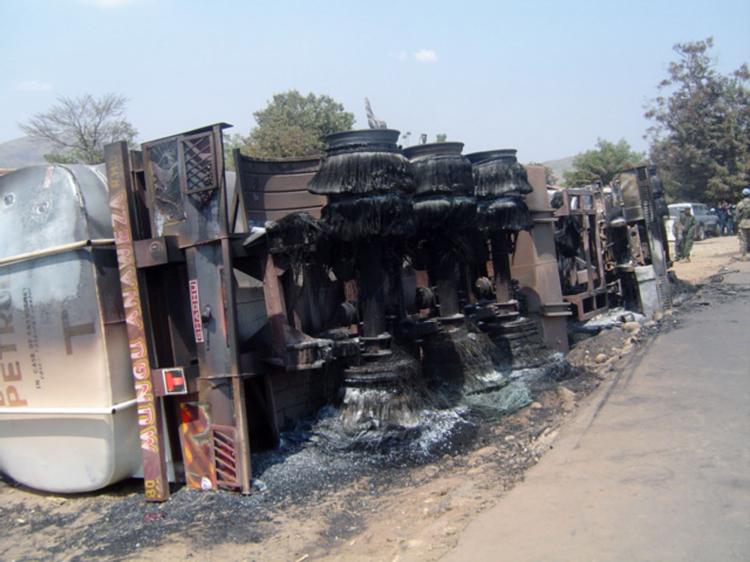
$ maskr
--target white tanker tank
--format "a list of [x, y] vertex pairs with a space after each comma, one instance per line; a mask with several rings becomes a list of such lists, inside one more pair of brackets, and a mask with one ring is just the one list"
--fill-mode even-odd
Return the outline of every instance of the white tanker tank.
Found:
[[109, 210], [106, 180], [102, 172], [93, 167], [49, 165], [24, 168], [0, 177], [0, 472], [25, 485], [40, 490], [68, 493], [95, 490], [140, 472], [141, 466], [135, 396], [130, 371], [127, 340]]

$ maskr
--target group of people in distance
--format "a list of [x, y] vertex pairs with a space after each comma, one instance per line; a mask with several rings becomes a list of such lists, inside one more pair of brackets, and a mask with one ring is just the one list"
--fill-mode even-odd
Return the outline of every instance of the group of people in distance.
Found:
[[724, 200], [715, 210], [719, 220], [718, 219], [719, 236], [730, 235], [735, 235], [735, 222], [734, 217], [736, 209], [736, 205], [731, 204]]
[[[719, 235], [732, 235], [736, 226], [740, 249], [740, 259], [746, 261], [750, 243], [750, 187], [745, 187], [742, 192], [742, 199], [735, 207], [723, 202], [716, 211], [719, 218]], [[697, 230], [697, 222], [689, 207], [685, 207], [672, 226], [675, 239], [675, 261], [685, 260], [690, 263], [690, 255]]]

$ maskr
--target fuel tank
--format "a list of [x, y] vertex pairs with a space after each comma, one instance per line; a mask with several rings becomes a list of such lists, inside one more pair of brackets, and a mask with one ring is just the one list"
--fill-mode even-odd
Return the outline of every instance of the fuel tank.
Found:
[[0, 177], [0, 471], [26, 486], [45, 491], [69, 493], [95, 490], [138, 473], [141, 468], [136, 404], [129, 363], [128, 347], [103, 167], [50, 165], [24, 168]]

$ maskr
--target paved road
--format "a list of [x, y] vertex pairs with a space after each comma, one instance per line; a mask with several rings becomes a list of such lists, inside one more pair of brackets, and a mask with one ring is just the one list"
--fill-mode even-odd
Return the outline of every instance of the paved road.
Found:
[[[528, 475], [527, 479], [493, 508], [479, 516], [463, 533], [456, 549], [446, 556], [445, 561], [576, 561], [750, 561], [750, 297], [747, 293], [730, 303], [711, 302], [689, 317], [689, 324], [657, 337], [635, 367], [619, 376], [609, 388], [601, 389], [557, 439], [555, 446]], [[742, 263], [742, 273], [728, 275], [725, 282], [750, 286], [750, 264]]]

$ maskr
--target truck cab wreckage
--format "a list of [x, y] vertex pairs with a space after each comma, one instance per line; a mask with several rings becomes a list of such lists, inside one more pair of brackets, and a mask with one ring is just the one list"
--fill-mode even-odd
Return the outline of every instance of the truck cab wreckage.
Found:
[[175, 480], [195, 489], [252, 491], [251, 451], [276, 447], [283, 431], [332, 402], [337, 410], [321, 426], [321, 433], [353, 447], [375, 452], [418, 434], [425, 418], [481, 397], [485, 404], [513, 378], [548, 375], [565, 361], [569, 317], [582, 321], [620, 302], [649, 315], [669, 305], [668, 264], [654, 171], [645, 168], [623, 171], [607, 194], [600, 186], [566, 191], [550, 206], [542, 167], [519, 165], [514, 149], [462, 155], [463, 144], [451, 142], [398, 147], [399, 131], [382, 128], [330, 134], [325, 156], [294, 159], [256, 159], [234, 151], [235, 173], [225, 170], [222, 130], [229, 125], [220, 123], [145, 143], [137, 151], [120, 142], [105, 147], [105, 170], [82, 166], [36, 166], [0, 177], [0, 235], [6, 242], [0, 250], [0, 471], [31, 488], [64, 493], [96, 490], [129, 476], [143, 477], [146, 500], [165, 501]]

